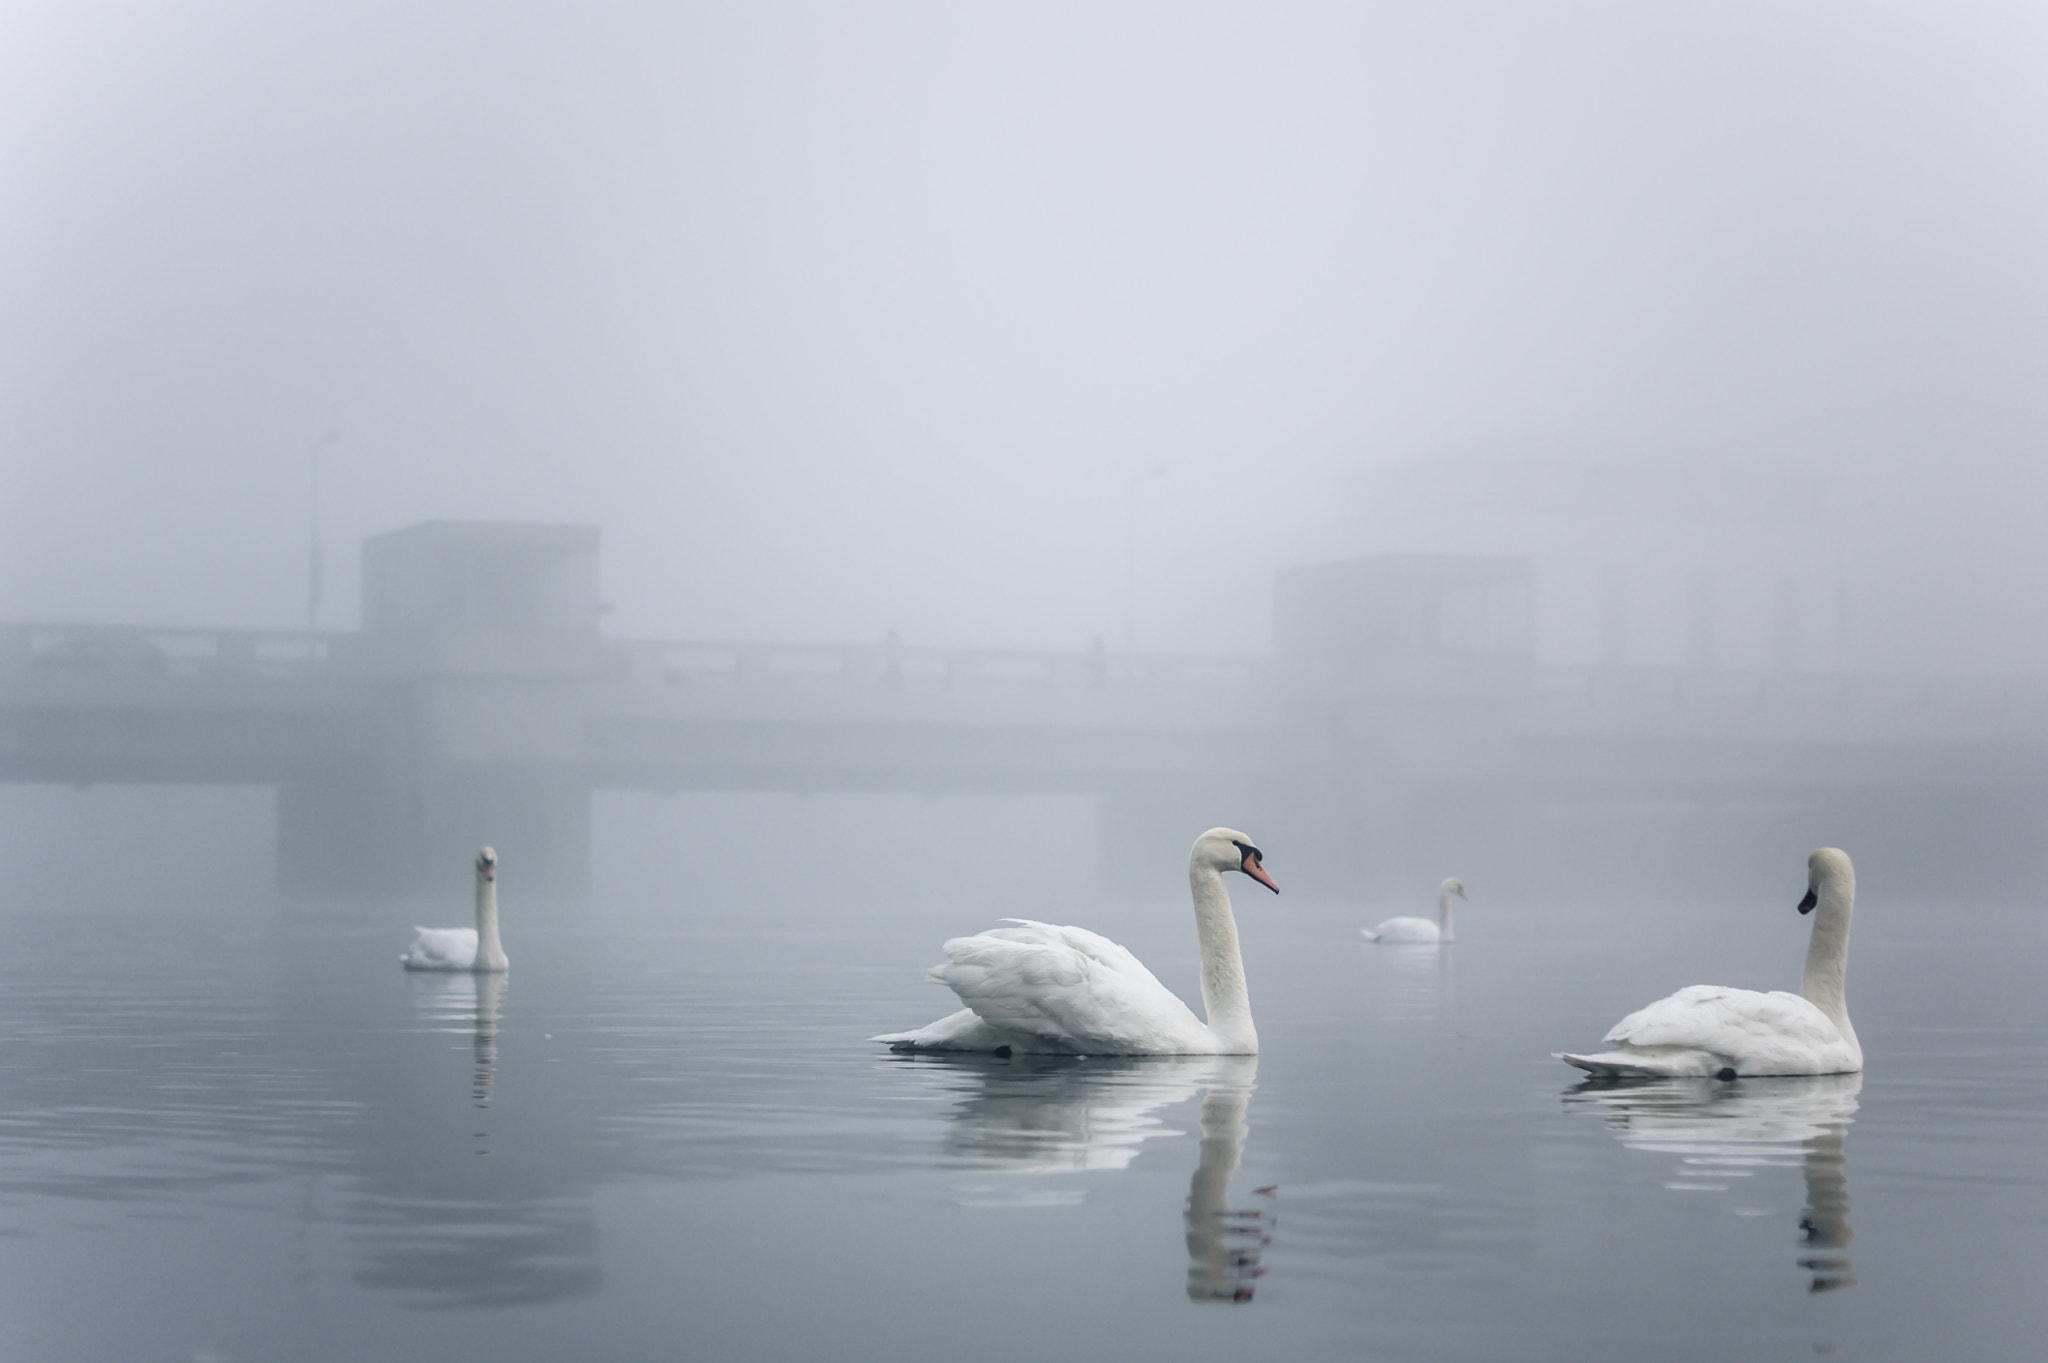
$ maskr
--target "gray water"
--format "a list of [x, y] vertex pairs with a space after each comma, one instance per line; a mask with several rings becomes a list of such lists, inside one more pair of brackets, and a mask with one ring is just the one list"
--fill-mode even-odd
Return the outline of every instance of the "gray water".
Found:
[[[318, 924], [275, 912], [204, 918], [154, 911], [13, 914], [0, 967], [5, 1102], [0, 1134], [0, 1357], [22, 1360], [631, 1359], [1689, 1359], [2022, 1357], [2047, 1333], [2048, 1165], [2043, 926], [2029, 904], [1897, 904], [1865, 885], [1852, 957], [1851, 1004], [1871, 1061], [1865, 1077], [1585, 1088], [1549, 1052], [1591, 1044], [1620, 1013], [1686, 982], [1794, 988], [1805, 929], [1786, 902], [1671, 909], [1469, 905], [1454, 949], [1371, 948], [1354, 931], [1383, 910], [1237, 897], [1264, 1054], [1249, 1060], [946, 1060], [894, 1056], [862, 1038], [947, 1012], [947, 996], [920, 978], [938, 942], [875, 911], [825, 931], [780, 931], [760, 904], [723, 930], [542, 932], [506, 909], [507, 980], [407, 976], [396, 963], [405, 911], [373, 903], [330, 907]], [[1125, 936], [1173, 988], [1193, 992], [1192, 934], [1178, 893], [1117, 914], [1158, 928]]]

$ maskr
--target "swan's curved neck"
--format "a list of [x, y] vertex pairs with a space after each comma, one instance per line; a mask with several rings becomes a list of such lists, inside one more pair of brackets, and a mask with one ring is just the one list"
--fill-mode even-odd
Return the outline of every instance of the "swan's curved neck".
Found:
[[476, 926], [478, 945], [475, 968], [484, 971], [499, 971], [507, 968], [507, 958], [500, 943], [495, 881], [479, 875], [476, 886]]
[[1453, 894], [1447, 886], [1439, 889], [1437, 918], [1440, 940], [1448, 942], [1453, 938], [1452, 904]]
[[1207, 865], [1193, 864], [1189, 872], [1200, 949], [1202, 994], [1209, 1028], [1224, 1054], [1254, 1054], [1257, 1050], [1257, 1035], [1251, 1017], [1248, 993], [1231, 903], [1220, 873]]
[[1854, 896], [1853, 878], [1831, 877], [1816, 890], [1817, 903], [1800, 993], [1829, 1017], [1852, 1046], [1857, 1044], [1847, 1013], [1845, 987], [1846, 963]]

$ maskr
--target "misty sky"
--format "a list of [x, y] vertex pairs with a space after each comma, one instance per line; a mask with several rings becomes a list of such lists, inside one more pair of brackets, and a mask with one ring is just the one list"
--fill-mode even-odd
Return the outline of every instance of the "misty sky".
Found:
[[[330, 627], [354, 626], [359, 539], [431, 517], [599, 523], [612, 633], [756, 638], [1074, 647], [1123, 637], [1127, 506], [1136, 505], [1140, 646], [1261, 651], [1275, 566], [1384, 548], [1523, 553], [1498, 496], [1470, 515], [1464, 498], [1502, 466], [1799, 469], [1823, 490], [1832, 553], [1934, 618], [2001, 635], [2004, 661], [2045, 625], [2038, 520], [2048, 403], [2048, 11], [2035, 4], [764, 5], [160, 4], [7, 0], [0, 33], [0, 618], [288, 627], [303, 623], [309, 453], [322, 436]], [[1654, 552], [1665, 532], [1597, 496], [1561, 524], [1588, 561]], [[1731, 557], [1809, 536], [1804, 502], [1708, 533]], [[1388, 503], [1386, 469], [1479, 470], [1419, 483]], [[1973, 646], [1932, 628], [1930, 650]]]

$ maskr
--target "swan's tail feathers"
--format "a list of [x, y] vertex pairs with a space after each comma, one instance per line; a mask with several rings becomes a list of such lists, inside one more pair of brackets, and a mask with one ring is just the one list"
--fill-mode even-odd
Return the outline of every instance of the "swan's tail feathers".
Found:
[[925, 1027], [870, 1037], [870, 1041], [887, 1045], [898, 1051], [922, 1050], [993, 1051], [1008, 1038], [997, 1034], [970, 1009], [962, 1009]]
[[1623, 1078], [1639, 1077], [1660, 1078], [1736, 1077], [1741, 1060], [1737, 1057], [1690, 1046], [1626, 1044], [1617, 1050], [1591, 1055], [1557, 1053], [1557, 1058], [1597, 1076]]
[[1375, 942], [1379, 941], [1379, 934], [1375, 929], [1361, 928], [1360, 931], [1361, 935], [1366, 941]]
[[1663, 1072], [1630, 1061], [1618, 1052], [1591, 1056], [1568, 1053], [1553, 1053], [1555, 1057], [1571, 1065], [1598, 1076], [1621, 1077], [1655, 1077]]

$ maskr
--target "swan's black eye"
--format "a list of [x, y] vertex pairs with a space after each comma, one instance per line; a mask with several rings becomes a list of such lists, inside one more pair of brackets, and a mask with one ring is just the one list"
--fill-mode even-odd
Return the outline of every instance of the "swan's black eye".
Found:
[[1255, 863], [1262, 864], [1263, 857], [1261, 851], [1254, 846], [1233, 840], [1233, 845], [1239, 849], [1243, 857], [1251, 859]]

